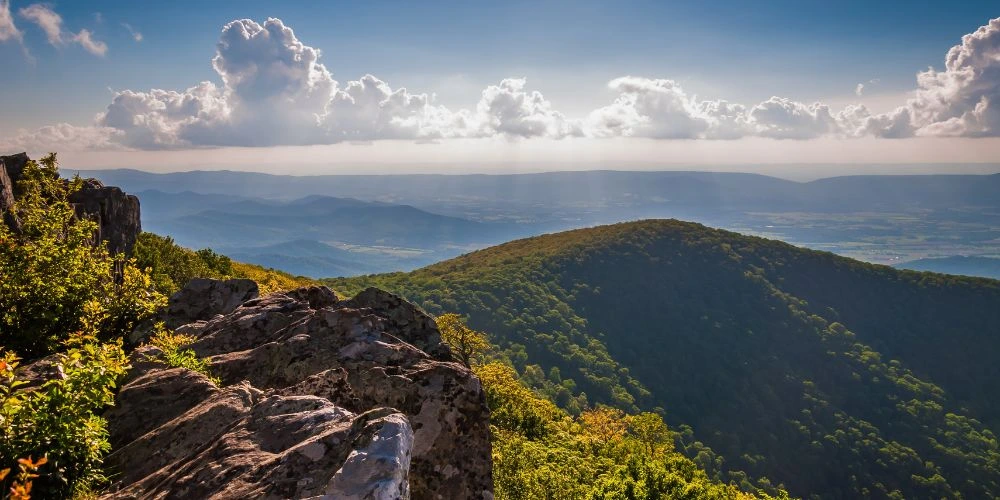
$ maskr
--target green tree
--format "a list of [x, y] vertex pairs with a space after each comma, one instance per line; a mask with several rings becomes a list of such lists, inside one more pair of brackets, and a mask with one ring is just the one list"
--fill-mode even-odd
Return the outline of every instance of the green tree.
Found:
[[636, 415], [629, 416], [627, 420], [627, 425], [628, 433], [643, 445], [650, 456], [658, 456], [673, 449], [673, 439], [670, 430], [659, 415], [649, 412], [644, 412]]
[[472, 363], [480, 358], [490, 347], [485, 333], [471, 329], [464, 323], [459, 315], [452, 313], [439, 315], [436, 320], [443, 341], [448, 344], [455, 356], [467, 367], [471, 367]]

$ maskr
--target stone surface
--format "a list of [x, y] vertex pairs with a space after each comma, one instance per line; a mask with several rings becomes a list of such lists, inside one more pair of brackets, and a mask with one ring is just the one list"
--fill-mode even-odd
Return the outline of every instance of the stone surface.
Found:
[[125, 194], [119, 187], [105, 186], [95, 179], [87, 179], [80, 190], [71, 194], [69, 200], [74, 206], [78, 217], [87, 217], [98, 223], [98, 239], [106, 243], [110, 252], [130, 254], [141, 231], [140, 204], [137, 196]]
[[202, 316], [178, 329], [198, 338], [188, 348], [210, 361], [212, 375], [222, 380], [218, 388], [207, 377], [186, 369], [168, 367], [155, 360], [156, 348], [142, 347], [132, 354], [133, 369], [108, 417], [113, 452], [107, 460], [118, 478], [108, 498], [321, 498], [394, 499], [398, 498], [465, 499], [492, 498], [488, 411], [479, 380], [461, 364], [452, 361], [432, 319], [416, 307], [389, 293], [371, 289], [343, 302], [322, 286], [250, 299], [225, 315]]
[[203, 278], [195, 278], [169, 298], [165, 319], [167, 328], [173, 328], [199, 320], [207, 320], [217, 315], [228, 314], [245, 302], [258, 297], [259, 293], [257, 284], [251, 280], [243, 279], [219, 280]]
[[15, 190], [16, 184], [20, 177], [25, 163], [28, 161], [28, 156], [24, 153], [7, 156], [0, 156], [0, 212], [3, 212], [3, 222], [16, 230], [20, 226], [14, 215], [8, 212], [15, 200]]

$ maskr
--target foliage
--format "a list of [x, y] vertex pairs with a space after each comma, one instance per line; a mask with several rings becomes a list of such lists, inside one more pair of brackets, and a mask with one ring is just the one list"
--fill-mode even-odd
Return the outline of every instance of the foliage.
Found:
[[55, 155], [50, 155], [38, 162], [28, 161], [17, 187], [18, 196], [11, 213], [20, 223], [19, 231], [14, 231], [5, 224], [0, 224], [0, 312], [0, 343], [26, 357], [36, 357], [52, 351], [73, 332], [84, 331], [107, 338], [121, 336], [162, 303], [163, 297], [149, 289], [147, 278], [135, 268], [134, 262], [109, 255], [103, 245], [95, 246], [93, 240], [97, 227], [92, 220], [77, 218], [67, 197], [81, 185], [79, 179], [64, 181], [59, 178]]
[[92, 337], [75, 337], [70, 340], [70, 348], [64, 353], [55, 355], [55, 367], [60, 377], [49, 380], [32, 390], [16, 390], [23, 383], [14, 377], [19, 358], [11, 351], [3, 351], [0, 363], [0, 468], [12, 467], [25, 457], [44, 457], [44, 461], [33, 462], [39, 467], [33, 490], [40, 496], [67, 496], [74, 491], [84, 491], [105, 481], [101, 469], [102, 457], [110, 448], [104, 421], [96, 412], [113, 403], [115, 385], [128, 369], [127, 360], [119, 342], [100, 343]]
[[195, 252], [176, 245], [172, 238], [159, 236], [152, 233], [144, 232], [139, 235], [133, 253], [137, 263], [140, 268], [149, 270], [155, 288], [168, 296], [175, 292], [193, 278], [198, 277], [224, 278], [233, 275], [231, 260], [208, 249]]
[[195, 337], [168, 330], [161, 323], [156, 326], [156, 330], [150, 339], [150, 344], [156, 347], [162, 352], [161, 358], [168, 366], [186, 368], [204, 375], [217, 385], [221, 385], [219, 379], [211, 374], [209, 361], [204, 358], [199, 358], [193, 350], [183, 348], [196, 340]]
[[149, 270], [155, 288], [162, 293], [169, 295], [177, 291], [192, 279], [198, 277], [219, 279], [238, 278], [252, 279], [257, 282], [262, 294], [314, 284], [312, 280], [302, 277], [295, 277], [283, 272], [254, 265], [236, 262], [209, 249], [193, 251], [176, 244], [172, 238], [146, 232], [139, 234], [134, 253], [138, 267]]
[[[13, 500], [29, 500], [31, 496], [31, 492], [33, 488], [33, 481], [38, 477], [37, 469], [48, 462], [47, 457], [42, 457], [36, 461], [30, 457], [18, 459], [18, 473], [12, 477], [12, 483], [9, 489], [9, 494], [1, 497], [2, 498]], [[6, 478], [11, 471], [10, 467], [0, 470], [0, 484], [4, 484]]]
[[587, 410], [576, 420], [518, 382], [513, 368], [497, 362], [477, 365], [474, 369], [484, 385], [491, 412], [495, 497], [499, 499], [574, 498], [609, 499], [698, 498], [755, 498], [735, 487], [714, 481], [694, 463], [672, 449], [672, 435], [660, 417], [651, 413], [628, 415], [619, 410], [603, 407]]
[[256, 265], [239, 262], [233, 262], [234, 273], [232, 277], [249, 279], [255, 281], [258, 285], [260, 294], [264, 295], [275, 292], [288, 290], [317, 284], [316, 281], [309, 278], [298, 276], [294, 276], [277, 270]]
[[743, 489], [773, 491], [769, 477], [793, 494], [851, 498], [876, 496], [988, 498], [1000, 494], [1000, 451], [995, 434], [1000, 428], [1000, 364], [1000, 342], [994, 334], [1000, 321], [1000, 285], [998, 281], [902, 271], [684, 222], [661, 220], [612, 225], [529, 238], [478, 251], [412, 272], [325, 280], [343, 293], [374, 286], [401, 294], [434, 314], [450, 310], [467, 317], [470, 327], [490, 332], [499, 358], [509, 362], [530, 387], [575, 415], [597, 403], [630, 412], [667, 410], [677, 448], [712, 477], [739, 484]]
[[489, 350], [490, 346], [485, 333], [471, 329], [466, 325], [459, 315], [452, 313], [446, 313], [437, 317], [436, 322], [441, 334], [442, 339], [451, 349], [453, 353], [466, 367], [470, 367], [473, 362], [478, 360]]

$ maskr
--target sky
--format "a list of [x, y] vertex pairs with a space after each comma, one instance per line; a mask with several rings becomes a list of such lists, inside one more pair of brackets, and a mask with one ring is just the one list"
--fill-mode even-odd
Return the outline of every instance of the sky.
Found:
[[0, 92], [0, 154], [25, 150], [34, 155], [57, 150], [65, 168], [134, 168], [157, 171], [221, 168], [287, 173], [494, 172], [603, 168], [796, 169], [821, 168], [827, 171], [911, 167], [915, 172], [994, 172], [1000, 159], [1000, 6], [994, 1], [944, 2], [804, 2], [798, 1], [612, 2], [592, 1], [502, 2], [38, 2], [0, 0], [0, 64], [5, 70]]

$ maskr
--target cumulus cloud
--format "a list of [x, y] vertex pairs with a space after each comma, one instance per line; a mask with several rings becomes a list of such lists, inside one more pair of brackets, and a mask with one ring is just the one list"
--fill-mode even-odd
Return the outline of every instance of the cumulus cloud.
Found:
[[483, 91], [473, 119], [476, 128], [472, 136], [489, 136], [500, 135], [524, 138], [538, 137], [559, 138], [582, 135], [580, 124], [569, 120], [561, 113], [553, 109], [552, 104], [538, 91], [525, 91], [526, 79], [511, 78], [502, 80], [499, 85], [491, 85]]
[[808, 139], [826, 135], [835, 135], [844, 132], [841, 123], [832, 115], [829, 107], [825, 104], [815, 103], [808, 105], [785, 98], [772, 97], [767, 100], [752, 107], [748, 112], [747, 119], [755, 135], [778, 139]]
[[0, 0], [0, 42], [5, 42], [9, 40], [22, 41], [22, 34], [15, 24], [10, 11], [10, 5], [9, 0]]
[[674, 80], [645, 78], [629, 76], [613, 80], [608, 84], [609, 88], [619, 93], [619, 97], [610, 105], [594, 110], [588, 118], [589, 134], [599, 137], [619, 136], [663, 139], [730, 138], [742, 136], [745, 125], [745, 109], [741, 106], [722, 101], [699, 101], [693, 96], [689, 96]]
[[380, 139], [435, 139], [462, 135], [460, 131], [467, 128], [467, 117], [450, 112], [446, 107], [435, 105], [427, 94], [414, 94], [403, 88], [394, 90], [385, 82], [372, 75], [366, 75], [359, 80], [348, 82], [343, 89], [338, 89], [329, 105], [328, 112], [322, 125], [330, 141], [368, 141]]
[[[48, 42], [54, 46], [60, 46], [66, 43], [76, 43], [89, 52], [98, 56], [104, 56], [108, 48], [105, 43], [94, 39], [92, 33], [86, 29], [82, 29], [77, 33], [63, 33], [63, 18], [46, 4], [33, 4], [19, 10], [19, 14], [25, 19], [39, 26], [46, 35]], [[2, 14], [0, 14], [0, 25], [2, 25]]]
[[863, 83], [858, 83], [855, 90], [855, 94], [859, 97], [863, 95], [865, 86]]
[[433, 96], [393, 87], [371, 74], [341, 85], [320, 61], [320, 51], [299, 41], [292, 29], [273, 17], [262, 24], [249, 20], [232, 21], [223, 28], [212, 63], [222, 85], [206, 81], [183, 91], [153, 90], [143, 92], [124, 90], [116, 93], [107, 109], [97, 117], [96, 125], [120, 131], [116, 139], [129, 148], [162, 149], [191, 147], [301, 145], [386, 139], [431, 140], [444, 138], [505, 136], [559, 138], [583, 134], [579, 125], [566, 119], [538, 92], [526, 90], [524, 79], [509, 79], [486, 89], [474, 111], [463, 110], [453, 111], [434, 102]]
[[780, 139], [806, 139], [828, 134], [843, 134], [844, 129], [836, 116], [832, 114], [828, 106], [818, 103], [809, 105], [779, 97], [774, 97], [748, 108], [742, 105], [721, 100], [700, 100], [689, 94], [674, 80], [650, 79], [632, 76], [615, 79], [608, 84], [610, 88], [620, 93], [614, 104], [593, 111], [588, 120], [589, 134], [599, 137], [619, 136], [661, 139], [735, 139], [747, 136], [759, 136]]
[[963, 36], [961, 44], [952, 47], [946, 55], [944, 70], [938, 71], [932, 68], [917, 74], [917, 89], [913, 98], [892, 112], [871, 117], [869, 128], [873, 134], [884, 137], [933, 136], [991, 137], [1000, 136], [1000, 18], [996, 18], [974, 32]]
[[1000, 18], [990, 20], [988, 25], [980, 27], [976, 32], [963, 36], [962, 44], [952, 48], [945, 57], [945, 71], [939, 72], [932, 69], [918, 74], [918, 89], [916, 97], [908, 102], [907, 106], [921, 133], [932, 135], [992, 136], [1000, 135]]

